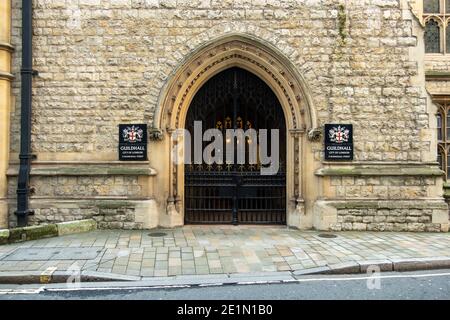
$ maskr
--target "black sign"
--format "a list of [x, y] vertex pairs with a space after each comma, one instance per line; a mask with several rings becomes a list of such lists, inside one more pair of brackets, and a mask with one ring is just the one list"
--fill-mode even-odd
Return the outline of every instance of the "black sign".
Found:
[[353, 136], [353, 125], [349, 124], [325, 124], [325, 160], [330, 161], [352, 161], [354, 157]]
[[123, 125], [119, 125], [119, 161], [147, 161], [147, 146], [148, 138], [147, 131], [147, 124], [125, 124]]

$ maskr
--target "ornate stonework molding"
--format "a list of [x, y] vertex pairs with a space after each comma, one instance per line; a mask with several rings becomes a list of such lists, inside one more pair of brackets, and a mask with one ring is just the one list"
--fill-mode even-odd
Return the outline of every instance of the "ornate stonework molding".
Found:
[[424, 20], [422, 15], [423, 11], [423, 0], [409, 0], [408, 3], [409, 8], [411, 11], [414, 17], [417, 18], [417, 19], [422, 26], [424, 26]]
[[305, 131], [300, 129], [293, 129], [289, 130], [289, 133], [294, 137], [298, 137], [305, 133]]
[[[177, 142], [170, 139], [171, 132], [178, 129], [184, 129], [187, 114], [192, 100], [198, 91], [206, 82], [217, 74], [232, 67], [238, 67], [246, 70], [256, 75], [270, 87], [280, 102], [286, 121], [286, 126], [290, 134], [288, 144], [292, 147], [288, 151], [288, 198], [297, 200], [302, 198], [302, 171], [301, 162], [304, 139], [309, 137], [304, 133], [317, 131], [317, 120], [310, 93], [306, 90], [307, 86], [303, 79], [287, 61], [287, 59], [273, 49], [251, 37], [233, 34], [222, 38], [194, 52], [176, 71], [167, 85], [163, 98], [156, 114], [153, 131], [158, 132], [170, 140], [168, 144], [169, 150], [173, 150]], [[177, 199], [183, 199], [184, 189], [184, 167], [180, 165], [174, 165], [171, 160], [169, 167], [169, 193], [168, 198], [171, 205], [167, 212], [175, 210], [177, 213], [181, 213], [183, 209], [182, 201]]]
[[450, 81], [450, 72], [441, 72], [431, 71], [427, 71], [425, 76], [427, 81]]
[[11, 81], [15, 79], [13, 78], [15, 78], [13, 74], [6, 72], [4, 72], [0, 71], [0, 80], [6, 80]]
[[439, 168], [437, 164], [434, 166], [426, 166], [422, 165], [399, 165], [395, 166], [377, 165], [356, 165], [337, 167], [321, 168], [316, 171], [314, 175], [321, 176], [351, 176], [355, 177], [370, 176], [403, 176], [412, 177], [416, 176], [439, 177], [443, 176], [444, 172]]
[[[201, 55], [196, 60], [193, 66], [184, 67], [184, 72], [179, 75], [178, 85], [173, 87], [170, 92], [171, 100], [164, 108], [167, 113], [167, 123], [168, 127], [180, 128], [184, 126], [183, 119], [183, 108], [190, 103], [189, 99], [192, 99], [195, 93], [200, 86], [215, 74], [227, 68], [234, 66], [239, 66], [249, 70], [258, 75], [270, 79], [269, 84], [281, 99], [285, 99], [289, 108], [287, 118], [291, 120], [290, 126], [297, 129], [300, 123], [297, 111], [301, 98], [301, 92], [295, 89], [293, 82], [286, 76], [286, 72], [280, 68], [277, 64], [261, 51], [255, 48], [251, 48], [241, 41], [231, 41]], [[193, 69], [197, 66], [202, 66], [200, 68]], [[296, 97], [294, 101], [292, 96]]]
[[[267, 74], [280, 89], [289, 106], [292, 123], [293, 128], [299, 128], [299, 122], [296, 113], [296, 109], [298, 105], [293, 103], [288, 91], [289, 89], [285, 87], [283, 79], [279, 78], [285, 74], [281, 69], [279, 74], [274, 73], [273, 71], [263, 65], [258, 61], [242, 54], [231, 51], [231, 53], [222, 57], [218, 60], [207, 65], [201, 70], [197, 74], [191, 82], [183, 92], [177, 92], [177, 94], [181, 94], [182, 97], [178, 103], [174, 105], [175, 115], [175, 127], [180, 129], [183, 125], [180, 121], [180, 116], [187, 97], [189, 97], [190, 93], [194, 86], [196, 81], [197, 81], [214, 66], [222, 64], [227, 64], [232, 65], [239, 60], [250, 63]], [[297, 96], [298, 103], [300, 100], [300, 92]], [[293, 85], [290, 81], [291, 85], [291, 89], [293, 89]], [[306, 125], [304, 123], [302, 127], [303, 129]]]
[[159, 141], [163, 140], [164, 136], [164, 134], [161, 129], [155, 129], [153, 128], [149, 130], [149, 136], [150, 140], [155, 141]]
[[[65, 166], [57, 166], [33, 167], [30, 173], [31, 176], [116, 176], [156, 176], [157, 172], [153, 169], [146, 165], [133, 164], [133, 166], [124, 166], [92, 165], [81, 165]], [[10, 167], [7, 172], [7, 176], [17, 176], [19, 172], [17, 167]]]
[[302, 77], [283, 55], [269, 47], [264, 43], [246, 35], [231, 34], [223, 37], [197, 51], [188, 58], [171, 78], [166, 87], [155, 116], [154, 128], [162, 130], [169, 128], [181, 128], [183, 120], [183, 110], [193, 97], [200, 86], [214, 75], [227, 68], [238, 66], [244, 68], [262, 78], [274, 91], [282, 103], [285, 102], [286, 107], [284, 111], [288, 121], [287, 125], [291, 128], [306, 130], [314, 130], [317, 126], [317, 120], [308, 87]]
[[14, 52], [15, 48], [10, 44], [5, 42], [1, 42], [0, 40], [0, 50], [2, 50], [10, 52], [10, 53]]
[[309, 131], [307, 137], [308, 135], [308, 139], [313, 142], [316, 142], [320, 140], [323, 134], [323, 130], [320, 128], [314, 128]]

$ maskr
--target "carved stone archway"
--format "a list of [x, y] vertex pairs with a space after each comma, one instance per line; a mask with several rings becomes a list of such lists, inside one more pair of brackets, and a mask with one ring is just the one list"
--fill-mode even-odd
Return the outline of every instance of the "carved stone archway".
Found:
[[287, 130], [287, 165], [288, 225], [296, 225], [292, 218], [301, 214], [304, 210], [304, 202], [302, 188], [302, 158], [303, 146], [308, 140], [315, 140], [321, 136], [317, 127], [317, 120], [311, 97], [306, 83], [290, 62], [272, 46], [250, 36], [233, 34], [218, 39], [204, 46], [191, 55], [172, 77], [167, 86], [156, 114], [153, 131], [154, 137], [169, 138], [170, 142], [168, 146], [170, 155], [168, 212], [182, 216], [183, 209], [184, 177], [184, 165], [174, 165], [171, 156], [177, 142], [170, 139], [171, 135], [175, 130], [184, 128], [186, 116], [192, 100], [200, 88], [211, 78], [222, 71], [232, 67], [242, 68], [254, 74], [263, 80], [273, 91], [279, 100], [285, 115]]

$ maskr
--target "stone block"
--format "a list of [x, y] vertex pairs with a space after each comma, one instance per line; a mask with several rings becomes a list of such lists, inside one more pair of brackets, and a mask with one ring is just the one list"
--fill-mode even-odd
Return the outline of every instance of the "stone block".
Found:
[[426, 258], [404, 259], [392, 259], [394, 270], [399, 272], [408, 271], [423, 270], [440, 269], [446, 269], [450, 268], [450, 258], [446, 257], [436, 257], [432, 258]]
[[376, 216], [373, 218], [373, 222], [377, 223], [386, 222], [387, 219], [386, 216]]
[[446, 210], [434, 210], [432, 214], [432, 223], [443, 224], [448, 224], [449, 222], [449, 212]]
[[95, 220], [89, 219], [88, 220], [84, 220], [68, 222], [61, 223], [57, 224], [58, 231], [58, 235], [60, 236], [74, 234], [83, 233], [95, 230], [97, 229], [97, 223]]
[[7, 229], [3, 229], [1, 230], [0, 231], [0, 245], [7, 244], [9, 241], [10, 231]]
[[419, 223], [408, 223], [407, 226], [407, 230], [411, 232], [424, 232], [425, 230], [425, 224]]
[[10, 229], [10, 235], [9, 242], [20, 242], [25, 241], [36, 240], [46, 238], [54, 237], [58, 236], [58, 230], [56, 224], [49, 224], [45, 225], [31, 226], [30, 227]]
[[331, 226], [337, 224], [337, 218], [338, 214], [336, 208], [330, 205], [325, 201], [316, 201], [314, 208], [314, 219], [313, 223], [316, 230], [321, 230], [326, 231], [330, 230]]
[[353, 223], [352, 229], [355, 231], [366, 231], [367, 229], [367, 224], [365, 223]]
[[353, 224], [351, 223], [343, 223], [342, 226], [342, 230], [345, 231], [352, 231], [353, 229]]

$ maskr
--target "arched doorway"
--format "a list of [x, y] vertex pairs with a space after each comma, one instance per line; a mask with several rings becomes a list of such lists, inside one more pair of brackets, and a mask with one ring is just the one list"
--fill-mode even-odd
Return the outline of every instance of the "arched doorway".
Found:
[[[312, 212], [315, 198], [319, 196], [321, 190], [316, 178], [313, 168], [318, 152], [313, 145], [320, 139], [322, 131], [318, 126], [317, 118], [311, 91], [303, 74], [309, 77], [315, 76], [306, 63], [299, 66], [294, 65], [291, 60], [276, 47], [266, 41], [247, 34], [237, 34], [231, 33], [216, 37], [185, 56], [182, 62], [170, 76], [159, 96], [153, 127], [150, 133], [151, 139], [160, 142], [153, 144], [155, 149], [153, 163], [157, 171], [161, 172], [159, 184], [155, 191], [155, 197], [166, 203], [162, 221], [163, 226], [180, 226], [184, 224], [186, 210], [185, 165], [177, 161], [182, 155], [181, 151], [177, 156], [173, 151], [180, 151], [179, 145], [182, 140], [179, 133], [185, 129], [188, 112], [195, 96], [208, 81], [225, 70], [236, 67], [249, 71], [267, 84], [279, 100], [286, 122], [286, 187], [287, 225], [302, 229], [312, 225], [312, 216], [306, 212]], [[161, 161], [156, 150], [164, 151], [167, 156]]]
[[[221, 72], [208, 80], [196, 94], [191, 103], [186, 118], [186, 129], [191, 133], [191, 137], [196, 137], [194, 122], [201, 123], [201, 136], [207, 129], [215, 129], [223, 135], [222, 161], [211, 163], [206, 159], [185, 166], [184, 202], [185, 206], [185, 223], [190, 224], [204, 223], [223, 224], [286, 224], [287, 199], [286, 194], [286, 122], [282, 107], [277, 97], [267, 84], [257, 76], [241, 68], [233, 67]], [[262, 174], [260, 169], [266, 165], [260, 157], [260, 149], [265, 140], [261, 140], [261, 131], [267, 129], [267, 155], [273, 157], [272, 150], [277, 145], [279, 150], [277, 170], [271, 174]], [[226, 152], [234, 143], [234, 150], [240, 150], [238, 144], [243, 142], [245, 146], [245, 155], [239, 160], [236, 151], [232, 162], [227, 161]], [[245, 131], [253, 129], [257, 136], [247, 135], [243, 140], [227, 137], [227, 130], [239, 130]], [[270, 135], [274, 129], [278, 130], [278, 137]], [[203, 142], [202, 151], [211, 142]], [[192, 143], [190, 154], [194, 154], [194, 143]], [[256, 159], [251, 153], [256, 151]], [[219, 155], [214, 150], [214, 156]]]

